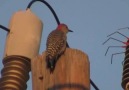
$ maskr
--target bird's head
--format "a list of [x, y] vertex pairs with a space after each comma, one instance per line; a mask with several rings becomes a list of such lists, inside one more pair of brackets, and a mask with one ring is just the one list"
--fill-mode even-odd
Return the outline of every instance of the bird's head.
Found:
[[59, 24], [57, 28], [57, 30], [60, 30], [65, 33], [72, 32], [74, 31], [70, 30], [69, 29], [66, 24]]

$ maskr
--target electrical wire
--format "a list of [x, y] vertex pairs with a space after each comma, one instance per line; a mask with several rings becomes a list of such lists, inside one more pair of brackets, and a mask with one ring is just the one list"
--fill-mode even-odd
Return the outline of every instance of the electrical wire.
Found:
[[26, 9], [30, 8], [34, 2], [35, 3], [37, 1], [39, 1], [45, 4], [51, 11], [54, 16], [56, 21], [59, 26], [60, 22], [53, 8], [44, 0], [32, 0], [29, 4]]
[[[31, 8], [32, 4], [36, 2], [37, 1], [39, 1], [45, 4], [50, 10], [55, 18], [55, 19], [57, 23], [58, 26], [60, 23], [60, 22], [57, 15], [52, 7], [44, 0], [32, 0], [28, 5], [26, 9]], [[66, 41], [66, 45], [69, 49], [69, 46], [67, 42]]]
[[10, 30], [4, 26], [2, 25], [0, 25], [0, 29], [1, 28], [6, 31], [9, 32], [10, 32]]
[[91, 85], [96, 89], [94, 90], [99, 90], [99, 89], [91, 79], [90, 80]]

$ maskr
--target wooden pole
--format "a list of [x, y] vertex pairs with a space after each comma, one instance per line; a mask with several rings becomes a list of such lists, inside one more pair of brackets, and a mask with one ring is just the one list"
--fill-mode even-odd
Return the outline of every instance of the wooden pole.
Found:
[[88, 57], [86, 54], [79, 50], [67, 48], [65, 52], [59, 59], [56, 64], [56, 66], [54, 72], [50, 74], [50, 73], [49, 69], [46, 68], [45, 53], [45, 52], [41, 55], [37, 56], [35, 59], [31, 60], [32, 62], [31, 61], [32, 74], [33, 90], [90, 90], [90, 67]]

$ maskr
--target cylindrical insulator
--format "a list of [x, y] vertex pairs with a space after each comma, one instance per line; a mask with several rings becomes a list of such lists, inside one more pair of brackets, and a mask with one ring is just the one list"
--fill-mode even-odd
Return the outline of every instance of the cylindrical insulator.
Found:
[[39, 52], [40, 43], [41, 39], [42, 31], [42, 23], [38, 17], [33, 14], [30, 10], [29, 8], [28, 10], [24, 11], [19, 11], [14, 14], [11, 19], [9, 27], [10, 31], [7, 36], [7, 38], [5, 48], [4, 57], [3, 61], [4, 67], [1, 72], [2, 77], [0, 79], [0, 90], [26, 90], [27, 87], [26, 82], [28, 81], [29, 77], [29, 73], [31, 65], [30, 64], [31, 59], [37, 56]]
[[[123, 70], [122, 83], [121, 84], [123, 89], [126, 90], [128, 90], [126, 88], [128, 87], [126, 86], [129, 81], [129, 46], [127, 46], [126, 49], [124, 62], [123, 66]], [[128, 88], [129, 90], [129, 87]]]
[[12, 17], [10, 21], [9, 27], [10, 31], [7, 36], [6, 44], [5, 48], [4, 57], [12, 55], [18, 55], [26, 57], [31, 59], [38, 55], [39, 51], [40, 44], [41, 40], [42, 32], [42, 27], [43, 25], [40, 19], [30, 11], [30, 9], [26, 10], [28, 11], [20, 11], [15, 13]]
[[9, 56], [4, 58], [3, 61], [4, 67], [1, 72], [2, 76], [2, 78], [0, 80], [0, 90], [8, 90], [6, 89], [13, 90], [25, 90], [27, 87], [26, 82], [27, 82], [29, 78], [30, 64], [30, 59], [22, 56], [17, 56], [13, 55], [15, 56]]

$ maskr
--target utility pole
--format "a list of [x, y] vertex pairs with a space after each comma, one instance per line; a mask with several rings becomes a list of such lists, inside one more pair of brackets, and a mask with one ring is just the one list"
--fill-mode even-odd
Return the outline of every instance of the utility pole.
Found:
[[68, 48], [66, 48], [66, 50], [64, 54], [60, 57], [56, 64], [55, 69], [53, 73], [50, 73], [50, 70], [46, 68], [46, 60], [45, 62], [46, 57], [45, 52], [38, 56], [34, 59], [30, 60], [33, 62], [31, 62], [32, 78], [32, 82], [33, 90], [90, 90], [90, 68], [88, 56], [86, 54], [79, 50]]

